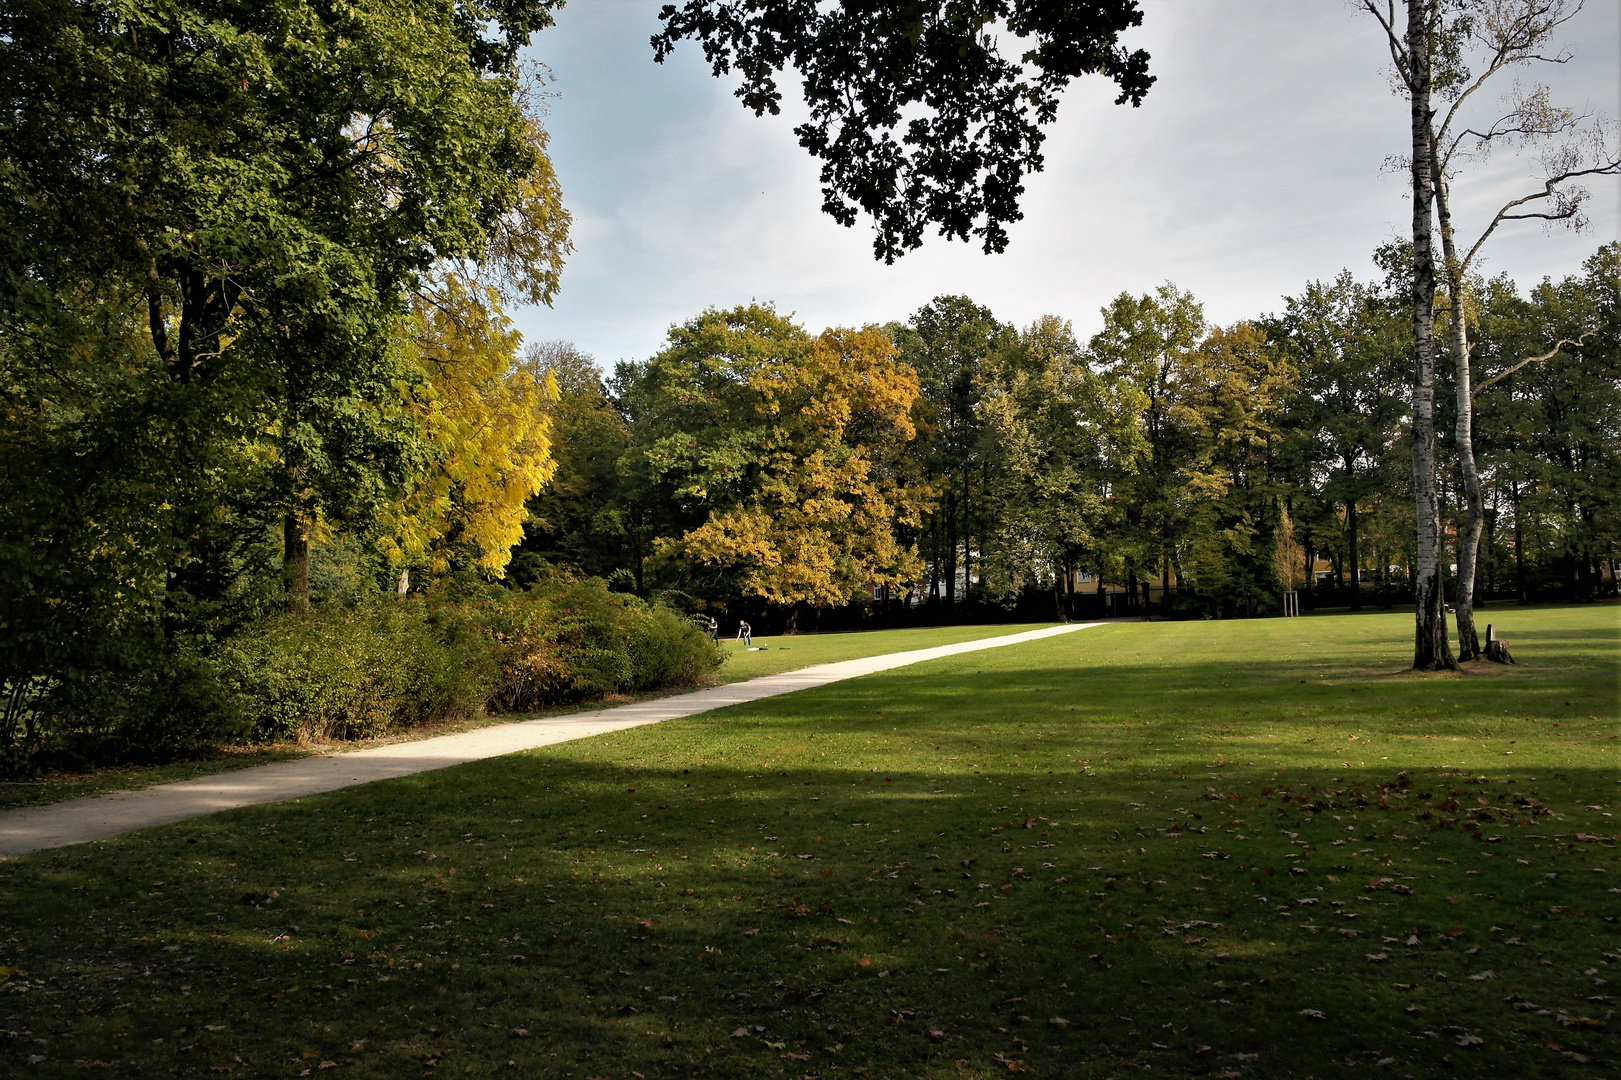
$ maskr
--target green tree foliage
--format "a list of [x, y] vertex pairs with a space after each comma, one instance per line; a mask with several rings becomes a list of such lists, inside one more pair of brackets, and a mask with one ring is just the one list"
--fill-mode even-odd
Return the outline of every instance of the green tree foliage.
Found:
[[360, 528], [437, 453], [399, 402], [421, 376], [399, 345], [410, 290], [425, 272], [450, 259], [500, 270], [528, 261], [532, 293], [549, 295], [566, 241], [540, 133], [527, 114], [515, 50], [549, 18], [549, 3], [445, 3], [405, 11], [382, 3], [174, 3], [154, 6], [41, 0], [0, 11], [0, 328], [3, 441], [22, 450], [6, 464], [10, 484], [62, 497], [5, 501], [0, 542], [20, 563], [4, 583], [6, 739], [27, 738], [41, 701], [94, 686], [118, 666], [147, 678], [187, 647], [209, 641], [262, 609], [264, 570], [285, 554], [294, 604], [301, 602], [305, 545], [316, 518]]
[[1311, 282], [1300, 296], [1287, 298], [1285, 314], [1268, 325], [1272, 337], [1299, 366], [1299, 379], [1290, 403], [1288, 425], [1297, 442], [1291, 448], [1298, 456], [1301, 517], [1308, 525], [1314, 550], [1333, 554], [1345, 567], [1352, 609], [1361, 606], [1361, 583], [1367, 560], [1361, 533], [1366, 514], [1383, 514], [1396, 469], [1393, 459], [1407, 407], [1401, 383], [1410, 353], [1410, 321], [1398, 299], [1379, 287], [1357, 282], [1347, 270], [1330, 282]]
[[550, 483], [529, 502], [529, 518], [517, 573], [538, 572], [542, 565], [564, 565], [641, 590], [641, 557], [647, 542], [640, 532], [642, 506], [626, 496], [619, 469], [628, 447], [629, 431], [609, 394], [601, 372], [592, 359], [564, 341], [531, 345], [527, 362], [547, 372], [557, 387], [557, 399], [550, 410], [557, 444], [556, 471]]
[[1477, 442], [1493, 507], [1484, 553], [1488, 579], [1505, 582], [1511, 572], [1521, 596], [1539, 592], [1585, 599], [1597, 595], [1602, 585], [1602, 562], [1608, 559], [1613, 592], [1616, 553], [1621, 547], [1621, 244], [1609, 243], [1584, 262], [1583, 272], [1558, 281], [1546, 280], [1522, 298], [1509, 281], [1499, 280], [1485, 290], [1475, 353], [1481, 375], [1476, 387]]
[[992, 524], [982, 557], [982, 583], [986, 597], [1003, 601], [1033, 587], [1053, 589], [1061, 613], [1079, 567], [1100, 568], [1102, 548], [1118, 518], [1116, 506], [1107, 497], [1108, 476], [1117, 469], [1123, 448], [1134, 445], [1135, 433], [1130, 414], [1117, 406], [1111, 381], [1092, 372], [1068, 322], [1046, 315], [1020, 333], [1017, 342], [994, 352], [978, 372], [979, 418], [984, 427], [990, 464], [984, 511]]
[[1135, 415], [1136, 446], [1112, 487], [1112, 494], [1124, 509], [1121, 533], [1114, 547], [1122, 583], [1132, 587], [1157, 577], [1168, 584], [1179, 543], [1187, 539], [1200, 496], [1194, 474], [1182, 468], [1198, 451], [1189, 439], [1193, 431], [1180, 421], [1184, 387], [1178, 376], [1206, 330], [1202, 307], [1188, 294], [1167, 283], [1151, 295], [1120, 294], [1103, 312], [1104, 328], [1088, 343], [1093, 365], [1120, 385], [1121, 403]]
[[[1055, 120], [1060, 95], [1074, 77], [1101, 73], [1120, 88], [1116, 103], [1139, 105], [1155, 79], [1147, 74], [1148, 54], [1122, 47], [1119, 35], [1143, 21], [1135, 0], [914, 0], [828, 5], [809, 0], [689, 0], [662, 8], [663, 31], [652, 39], [660, 63], [685, 37], [699, 40], [716, 77], [736, 70], [742, 81], [736, 94], [756, 115], [780, 112], [778, 76], [788, 66], [799, 72], [810, 118], [794, 129], [803, 147], [822, 161], [823, 210], [846, 227], [866, 213], [876, 224], [875, 255], [887, 262], [919, 246], [929, 226], [949, 238], [978, 237], [985, 252], [1005, 250], [1006, 224], [1023, 218], [1018, 206], [1026, 173], [1042, 169], [1043, 126]], [[1002, 54], [1008, 45], [1020, 51], [1017, 59]]]
[[1015, 346], [1016, 331], [996, 320], [989, 310], [960, 295], [938, 297], [915, 313], [906, 325], [892, 330], [903, 360], [917, 373], [921, 394], [921, 431], [918, 456], [934, 487], [935, 509], [928, 519], [926, 545], [931, 560], [930, 595], [954, 602], [959, 578], [970, 587], [974, 579], [976, 551], [984, 551], [988, 544], [983, 506], [986, 478], [978, 374], [1002, 351]]

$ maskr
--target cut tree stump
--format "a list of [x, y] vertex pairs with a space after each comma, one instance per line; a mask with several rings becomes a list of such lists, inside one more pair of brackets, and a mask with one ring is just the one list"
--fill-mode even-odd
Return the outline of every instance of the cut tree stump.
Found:
[[1487, 639], [1484, 651], [1485, 659], [1492, 662], [1504, 664], [1515, 664], [1507, 642], [1496, 637], [1492, 625], [1488, 623], [1487, 632]]

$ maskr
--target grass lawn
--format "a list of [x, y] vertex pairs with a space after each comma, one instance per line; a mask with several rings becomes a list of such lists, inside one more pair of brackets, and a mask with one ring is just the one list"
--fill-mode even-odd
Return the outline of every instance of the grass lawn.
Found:
[[1238, 1077], [1617, 1076], [1615, 997], [1621, 966], [1621, 867], [1616, 852], [1619, 607], [1492, 611], [1522, 665], [1433, 678], [1404, 672], [1412, 621], [1403, 614], [1211, 623], [1125, 623], [873, 676], [694, 718], [0, 863], [0, 1073], [9, 1076], [306, 1076], [784, 1077], [1195, 1076]]
[[815, 665], [1009, 635], [1056, 625], [1052, 623], [983, 625], [800, 635], [753, 639], [758, 651], [748, 651], [738, 639], [722, 639], [721, 645], [727, 659], [718, 676], [722, 682], [735, 682]]
[[[615, 702], [598, 700], [521, 715], [486, 716], [396, 732], [384, 738], [310, 746], [291, 743], [232, 746], [199, 758], [164, 765], [108, 767], [87, 772], [52, 773], [20, 781], [0, 781], [0, 811], [88, 796], [131, 790], [321, 753], [436, 736], [499, 723], [598, 709]], [[1052, 624], [1018, 624], [873, 631], [754, 639], [759, 651], [747, 651], [739, 640], [721, 640], [727, 661], [717, 676], [723, 684], [818, 664], [1016, 633]], [[687, 692], [686, 687], [621, 699], [629, 701]]]

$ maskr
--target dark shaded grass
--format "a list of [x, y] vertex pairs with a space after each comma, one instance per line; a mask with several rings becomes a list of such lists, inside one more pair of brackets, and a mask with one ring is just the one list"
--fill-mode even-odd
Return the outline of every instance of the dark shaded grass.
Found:
[[1604, 1076], [1616, 1072], [1613, 985], [1620, 945], [1614, 820], [1616, 700], [1614, 608], [1528, 613], [1511, 638], [1526, 667], [1426, 679], [1398, 671], [1407, 624], [1399, 618], [1111, 628], [934, 664], [650, 728], [273, 807], [253, 809], [0, 865], [0, 963], [16, 968], [0, 1002], [0, 1066], [13, 1075], [241, 1076], [502, 1074], [552, 1076], [1131, 1076]]

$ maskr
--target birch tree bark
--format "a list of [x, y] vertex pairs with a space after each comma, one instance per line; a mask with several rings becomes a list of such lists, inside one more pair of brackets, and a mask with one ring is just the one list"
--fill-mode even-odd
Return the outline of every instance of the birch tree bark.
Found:
[[1434, 333], [1435, 270], [1432, 237], [1432, 203], [1435, 186], [1432, 129], [1432, 47], [1439, 20], [1439, 0], [1408, 0], [1406, 27], [1401, 47], [1393, 46], [1399, 68], [1405, 59], [1405, 79], [1410, 103], [1413, 255], [1412, 296], [1413, 308], [1412, 459], [1415, 499], [1416, 554], [1415, 559], [1415, 648], [1413, 666], [1419, 670], [1457, 669], [1449, 644], [1444, 598], [1435, 450], [1434, 401], [1435, 338]]
[[1416, 670], [1457, 669], [1447, 636], [1435, 451], [1434, 398], [1435, 337], [1434, 317], [1435, 285], [1432, 227], [1435, 169], [1432, 101], [1435, 45], [1441, 26], [1441, 0], [1406, 0], [1406, 25], [1399, 25], [1394, 0], [1362, 0], [1362, 5], [1384, 28], [1392, 61], [1410, 106], [1412, 206], [1412, 280], [1413, 367], [1411, 389], [1411, 458], [1414, 484], [1415, 552], [1411, 574], [1415, 603], [1415, 644], [1413, 666]]
[[[1482, 246], [1505, 221], [1538, 220], [1582, 229], [1586, 224], [1582, 209], [1589, 192], [1578, 182], [1588, 176], [1614, 174], [1621, 166], [1602, 121], [1590, 124], [1576, 112], [1550, 104], [1548, 88], [1538, 83], [1515, 85], [1506, 114], [1479, 128], [1466, 122], [1463, 110], [1475, 95], [1502, 70], [1538, 62], [1562, 64], [1571, 59], [1568, 53], [1547, 50], [1555, 32], [1581, 10], [1581, 0], [1465, 0], [1450, 27], [1435, 17], [1432, 43], [1444, 40], [1448, 61], [1446, 96], [1451, 102], [1439, 124], [1432, 123], [1430, 146], [1436, 212], [1448, 298], [1448, 350], [1453, 366], [1457, 413], [1454, 432], [1465, 521], [1457, 540], [1456, 606], [1460, 661], [1477, 659], [1482, 651], [1473, 620], [1474, 592], [1485, 513], [1481, 479], [1474, 448], [1474, 397], [1496, 379], [1474, 388], [1464, 301], [1471, 268]], [[1452, 217], [1450, 180], [1464, 159], [1485, 159], [1494, 147], [1503, 143], [1543, 146], [1539, 188], [1503, 204], [1467, 250], [1460, 250]], [[1467, 54], [1481, 58], [1477, 70], [1471, 73], [1461, 62]]]
[[1457, 412], [1454, 435], [1460, 478], [1460, 493], [1465, 510], [1465, 521], [1457, 545], [1456, 614], [1460, 661], [1476, 660], [1482, 653], [1474, 623], [1473, 612], [1477, 558], [1484, 519], [1484, 501], [1473, 441], [1473, 393], [1464, 298], [1465, 285], [1463, 269], [1457, 254], [1450, 207], [1450, 193], [1444, 172], [1437, 170], [1436, 207], [1448, 288], [1448, 345], [1454, 368], [1454, 385]]

